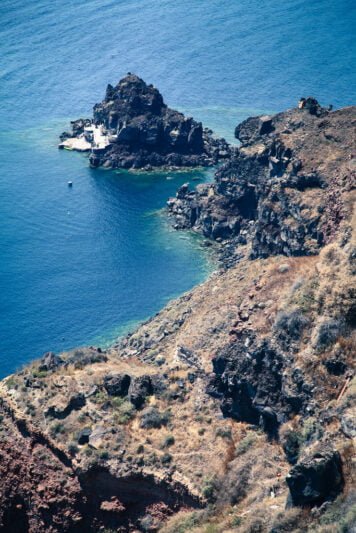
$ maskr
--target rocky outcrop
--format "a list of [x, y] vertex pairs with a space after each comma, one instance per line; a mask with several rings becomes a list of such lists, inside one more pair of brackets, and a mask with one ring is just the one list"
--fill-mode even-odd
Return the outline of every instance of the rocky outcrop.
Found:
[[154, 389], [151, 377], [152, 376], [144, 375], [134, 379], [130, 386], [129, 393], [129, 400], [136, 408], [140, 408], [144, 403], [147, 397], [153, 395]]
[[287, 477], [286, 480], [289, 487], [292, 500], [295, 505], [321, 505], [326, 499], [330, 500], [336, 497], [342, 490], [344, 484], [341, 461], [339, 453], [334, 450], [328, 449], [324, 446], [317, 451], [302, 460], [292, 468]]
[[41, 363], [39, 367], [39, 371], [52, 371], [58, 369], [59, 366], [63, 364], [63, 362], [61, 358], [52, 352], [48, 352], [46, 353], [45, 353], [41, 360]]
[[131, 381], [131, 377], [127, 374], [117, 374], [115, 375], [109, 375], [104, 378], [104, 387], [110, 396], [118, 396], [122, 397], [127, 396]]
[[320, 106], [316, 100], [308, 98], [297, 108], [273, 116], [249, 118], [236, 127], [235, 135], [241, 144], [226, 164], [216, 172], [214, 184], [199, 185], [193, 192], [186, 186], [181, 187], [176, 196], [168, 201], [168, 210], [177, 229], [190, 228], [213, 240], [231, 240], [237, 245], [251, 243], [251, 258], [266, 257], [272, 254], [297, 255], [315, 254], [321, 246], [330, 240], [343, 218], [342, 195], [356, 185], [352, 159], [352, 133], [355, 123], [355, 108], [346, 108], [340, 111], [330, 112]]
[[181, 113], [171, 109], [164, 103], [162, 95], [154, 86], [148, 85], [137, 76], [130, 73], [115, 86], [108, 85], [104, 100], [93, 107], [93, 120], [83, 119], [72, 122], [72, 133], [62, 133], [60, 147], [91, 151], [89, 160], [92, 167], [103, 166], [113, 168], [138, 169], [150, 169], [160, 167], [168, 167], [172, 168], [206, 166], [215, 165], [217, 161], [230, 156], [230, 148], [224, 139], [214, 138], [211, 130], [207, 129], [190, 117], [186, 117]]
[[66, 405], [62, 408], [56, 405], [49, 407], [46, 412], [46, 416], [58, 419], [63, 419], [70, 415], [74, 411], [80, 410], [85, 404], [86, 400], [83, 394], [76, 394], [71, 397]]
[[271, 439], [278, 439], [278, 427], [289, 418], [304, 411], [310, 398], [311, 387], [306, 384], [299, 372], [285, 373], [286, 367], [292, 366], [292, 358], [288, 357], [269, 341], [265, 341], [256, 345], [252, 335], [242, 334], [242, 339], [227, 345], [213, 358], [213, 373], [207, 387], [207, 393], [220, 400], [220, 407], [224, 416], [261, 427]]

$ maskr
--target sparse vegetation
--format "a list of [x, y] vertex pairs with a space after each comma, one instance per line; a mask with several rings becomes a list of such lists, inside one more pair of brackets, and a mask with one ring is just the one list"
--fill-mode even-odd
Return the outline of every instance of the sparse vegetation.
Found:
[[114, 418], [115, 422], [121, 425], [127, 424], [134, 416], [136, 411], [134, 406], [130, 402], [124, 398], [117, 397], [110, 400], [114, 408]]
[[285, 509], [283, 512], [278, 513], [278, 514], [273, 522], [271, 529], [271, 533], [289, 533], [298, 530], [299, 524], [300, 526], [302, 512], [300, 508], [293, 508], [289, 509]]
[[6, 379], [5, 384], [8, 390], [9, 389], [16, 389], [18, 388], [18, 384], [17, 381], [14, 376], [10, 376], [10, 377]]
[[63, 434], [65, 431], [64, 424], [60, 422], [56, 422], [51, 426], [50, 431], [50, 433], [53, 438], [59, 434]]
[[68, 452], [73, 456], [77, 454], [79, 450], [79, 449], [76, 443], [74, 442], [70, 442], [68, 446]]
[[166, 454], [162, 454], [164, 455], [160, 457], [162, 458], [160, 459], [162, 464], [169, 464], [172, 460], [172, 455], [168, 453], [164, 453]]
[[335, 319], [328, 319], [321, 323], [318, 328], [316, 336], [315, 346], [318, 351], [322, 350], [328, 347], [332, 344], [336, 342], [338, 338], [343, 334], [345, 326], [342, 320], [333, 318]]
[[188, 533], [200, 524], [202, 518], [201, 513], [197, 512], [191, 512], [183, 511], [172, 518], [167, 524], [162, 527], [162, 533]]
[[281, 337], [288, 337], [294, 340], [299, 340], [305, 327], [306, 327], [309, 321], [298, 308], [290, 311], [282, 311], [277, 315], [275, 323], [274, 328], [277, 334]]
[[146, 429], [159, 428], [167, 425], [170, 420], [171, 416], [169, 411], [160, 412], [157, 408], [153, 407], [147, 407], [142, 413], [141, 418], [140, 427]]
[[172, 435], [167, 435], [162, 443], [161, 447], [164, 448], [170, 447], [170, 446], [174, 445], [175, 441], [174, 436]]
[[257, 436], [253, 433], [251, 432], [239, 442], [236, 448], [236, 455], [241, 455], [247, 452], [247, 451], [256, 441]]
[[219, 437], [226, 439], [231, 439], [232, 437], [231, 428], [218, 428], [216, 432], [216, 436]]

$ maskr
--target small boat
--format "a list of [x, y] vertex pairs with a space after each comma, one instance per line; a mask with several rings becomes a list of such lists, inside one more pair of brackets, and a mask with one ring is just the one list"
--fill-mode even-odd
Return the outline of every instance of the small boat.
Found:
[[73, 186], [73, 182], [72, 181], [68, 181], [68, 187], [72, 187]]
[[69, 146], [63, 146], [64, 149], [68, 151], [73, 151], [73, 148]]

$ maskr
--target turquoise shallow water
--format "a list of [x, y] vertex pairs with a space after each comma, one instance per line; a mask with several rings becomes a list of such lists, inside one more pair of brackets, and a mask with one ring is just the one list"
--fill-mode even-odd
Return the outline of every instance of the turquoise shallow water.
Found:
[[[107, 82], [115, 83], [128, 71], [136, 73], [159, 88], [170, 105], [191, 114], [231, 140], [236, 123], [249, 115], [277, 111], [295, 104], [300, 96], [316, 95], [323, 104], [333, 103], [336, 107], [355, 103], [354, 39], [355, 7], [353, 1], [245, 0], [179, 0], [174, 3], [167, 0], [69, 0], [64, 2], [57, 0], [2, 0], [0, 7], [0, 155], [1, 159], [0, 186], [0, 376], [7, 374], [23, 363], [47, 350], [59, 350], [87, 343], [105, 343], [134, 323], [159, 310], [168, 299], [188, 289], [206, 277], [211, 265], [194, 238], [171, 231], [164, 218], [157, 213], [180, 184], [190, 178], [211, 179], [209, 174], [174, 175], [170, 180], [163, 174], [133, 176], [89, 169], [85, 156], [56, 150], [57, 136], [65, 127], [69, 119], [90, 115], [93, 104], [102, 99]], [[72, 191], [65, 186], [69, 179], [75, 183]]]

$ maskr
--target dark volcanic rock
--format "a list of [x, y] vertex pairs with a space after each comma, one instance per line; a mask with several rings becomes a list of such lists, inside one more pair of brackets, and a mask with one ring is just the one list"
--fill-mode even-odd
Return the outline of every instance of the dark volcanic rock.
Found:
[[213, 240], [230, 240], [234, 245], [251, 243], [251, 257], [255, 258], [278, 254], [292, 256], [316, 254], [322, 245], [331, 239], [344, 216], [340, 195], [355, 185], [349, 163], [352, 151], [352, 130], [355, 119], [355, 107], [332, 112], [321, 107], [315, 99], [303, 99], [299, 107], [273, 116], [249, 118], [236, 127], [235, 135], [242, 144], [239, 148], [233, 150], [229, 161], [216, 172], [214, 183], [202, 184], [192, 191], [184, 186], [168, 202], [168, 209], [176, 229], [192, 229]]
[[116, 374], [114, 375], [109, 375], [104, 378], [104, 387], [109, 395], [114, 396], [120, 396], [122, 397], [127, 396], [131, 381], [131, 377], [127, 374]]
[[[211, 130], [203, 129], [202, 124], [168, 107], [164, 102], [161, 93], [152, 85], [148, 85], [137, 76], [130, 73], [115, 86], [108, 85], [104, 100], [93, 107], [93, 125], [103, 127], [103, 133], [109, 138], [109, 144], [105, 147], [98, 147], [92, 141], [92, 152], [90, 156], [90, 162], [93, 167], [102, 166], [114, 168], [152, 169], [150, 167], [192, 167], [213, 165], [220, 159], [228, 157], [231, 149], [224, 139], [213, 138]], [[84, 127], [88, 125], [86, 120], [72, 121], [73, 137], [82, 136]], [[61, 137], [62, 141], [70, 136], [66, 132]]]
[[293, 415], [302, 412], [307, 405], [310, 396], [308, 387], [297, 370], [288, 377], [284, 371], [286, 367], [290, 367], [291, 361], [269, 341], [265, 340], [256, 346], [252, 344], [247, 348], [244, 342], [236, 341], [225, 346], [213, 359], [213, 373], [207, 386], [206, 393], [220, 400], [220, 407], [224, 416], [259, 426], [272, 438], [277, 438], [279, 425]]
[[77, 437], [77, 441], [79, 445], [83, 445], [88, 443], [89, 442], [89, 438], [92, 432], [90, 428], [85, 428], [79, 432]]
[[40, 361], [39, 370], [42, 371], [47, 371], [54, 370], [60, 366], [62, 363], [63, 365], [63, 360], [58, 356], [52, 352], [46, 352]]
[[144, 403], [147, 397], [153, 394], [154, 390], [151, 378], [148, 374], [134, 378], [131, 382], [129, 390], [129, 400], [136, 408], [140, 408]]
[[290, 490], [292, 500], [295, 505], [306, 505], [315, 504], [319, 505], [328, 499], [332, 499], [340, 493], [344, 485], [341, 460], [338, 452], [321, 446], [320, 450], [302, 460], [292, 468], [287, 477], [286, 480]]

